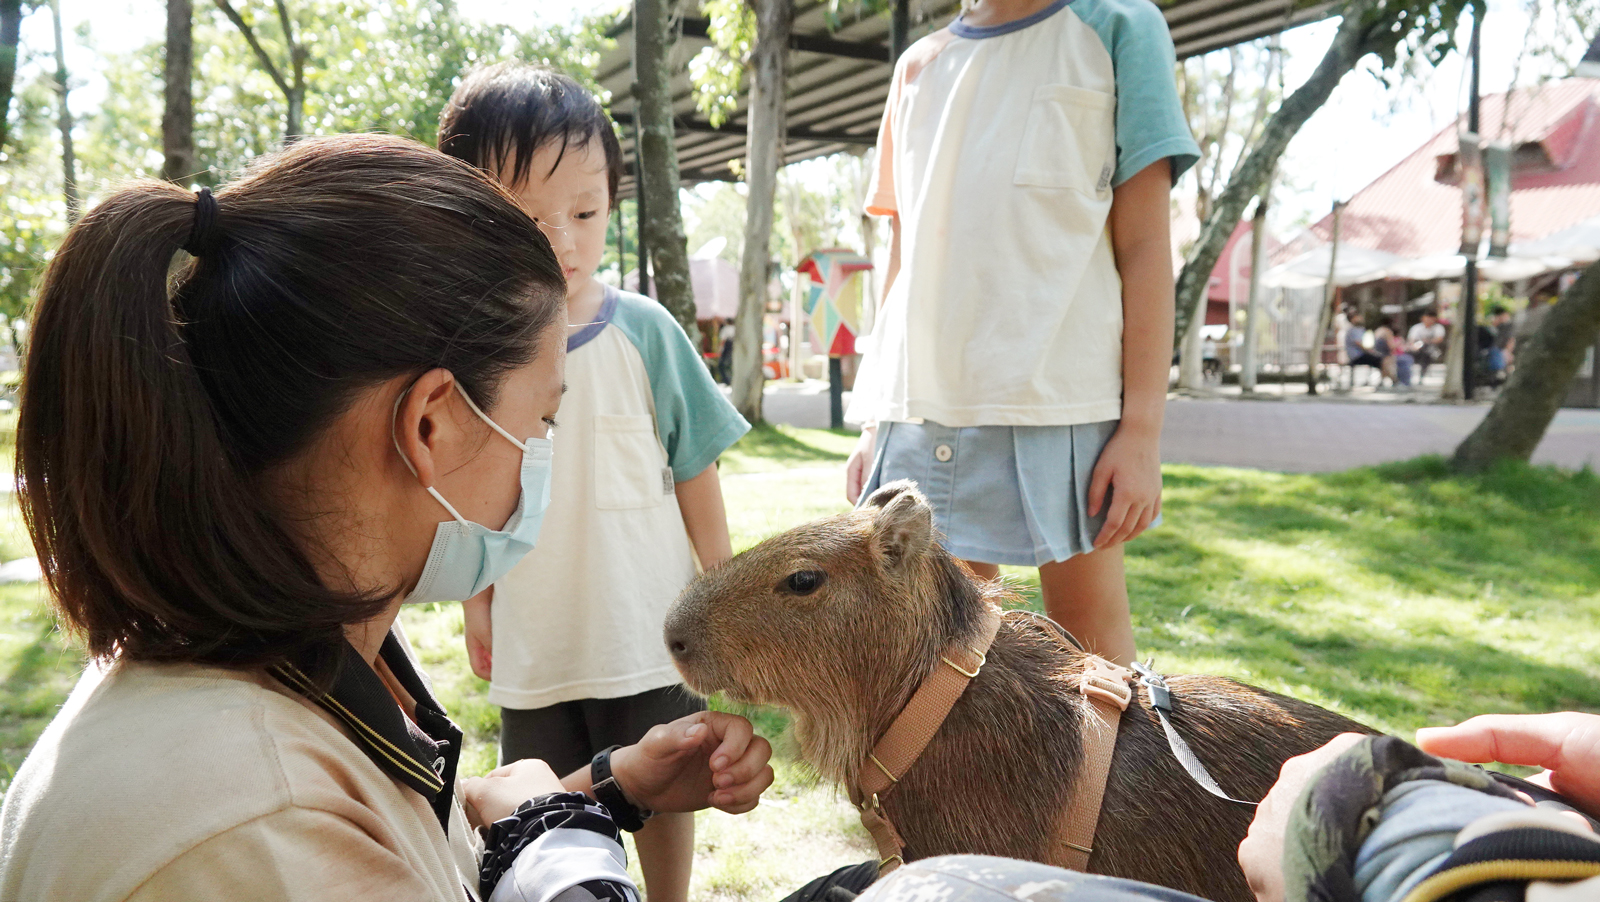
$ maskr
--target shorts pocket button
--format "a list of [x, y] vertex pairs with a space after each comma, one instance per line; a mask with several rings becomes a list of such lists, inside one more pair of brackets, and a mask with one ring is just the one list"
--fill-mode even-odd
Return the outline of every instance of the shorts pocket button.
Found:
[[939, 462], [947, 462], [951, 460], [953, 456], [953, 449], [947, 444], [939, 444], [934, 451], [934, 455]]

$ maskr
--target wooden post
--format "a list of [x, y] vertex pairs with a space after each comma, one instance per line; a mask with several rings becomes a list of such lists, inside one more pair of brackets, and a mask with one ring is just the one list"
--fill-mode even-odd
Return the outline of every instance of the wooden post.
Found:
[[733, 366], [733, 404], [752, 423], [762, 420], [762, 347], [769, 268], [769, 252], [777, 171], [784, 158], [785, 66], [793, 12], [791, 0], [752, 0], [757, 20], [757, 39], [751, 62], [751, 83], [748, 110], [746, 168], [747, 212], [741, 273], [741, 299], [736, 321]]
[[1318, 393], [1317, 384], [1323, 344], [1332, 316], [1332, 312], [1337, 295], [1336, 268], [1342, 213], [1345, 202], [1335, 201], [1333, 207], [1332, 239], [1328, 280], [1325, 286], [1325, 294], [1317, 329], [1310, 339], [1311, 348], [1308, 353], [1307, 391], [1310, 396]]
[[1242, 392], [1255, 392], [1257, 383], [1257, 357], [1260, 321], [1260, 282], [1264, 258], [1264, 237], [1267, 227], [1268, 196], [1270, 192], [1270, 179], [1267, 187], [1258, 199], [1252, 225], [1251, 264], [1246, 311], [1246, 321], [1241, 362], [1240, 383]]

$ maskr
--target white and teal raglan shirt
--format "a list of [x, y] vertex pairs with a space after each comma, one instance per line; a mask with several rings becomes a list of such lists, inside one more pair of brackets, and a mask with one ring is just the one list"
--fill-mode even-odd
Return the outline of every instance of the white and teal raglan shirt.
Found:
[[854, 422], [932, 420], [948, 426], [1077, 424], [1117, 419], [1121, 414], [1122, 300], [1107, 222], [1115, 188], [1152, 164], [1168, 159], [1174, 180], [1199, 158], [1176, 92], [1174, 46], [1161, 12], [1148, 0], [1059, 0], [1032, 16], [994, 27], [973, 27], [961, 19], [912, 45], [897, 64], [881, 128], [867, 213], [900, 217], [902, 265], [865, 344], [848, 419]]
[[711, 379], [707, 367], [677, 322], [653, 299], [607, 287], [598, 318], [569, 335], [565, 394], [554, 434], [551, 501], [535, 549], [496, 584], [492, 609], [493, 665], [489, 701], [503, 707], [530, 709], [578, 699], [623, 697], [680, 682], [661, 636], [667, 609], [696, 573], [696, 563], [675, 495], [675, 484], [697, 477], [750, 428]]

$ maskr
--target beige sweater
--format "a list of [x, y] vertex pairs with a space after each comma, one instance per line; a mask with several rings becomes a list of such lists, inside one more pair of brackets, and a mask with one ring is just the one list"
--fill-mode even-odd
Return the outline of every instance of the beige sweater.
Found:
[[427, 800], [378, 768], [324, 711], [284, 688], [270, 676], [188, 664], [123, 663], [86, 673], [17, 774], [0, 813], [0, 898], [12, 902], [112, 902], [116, 900], [422, 900], [452, 902], [475, 898], [478, 839], [455, 806], [447, 840]]

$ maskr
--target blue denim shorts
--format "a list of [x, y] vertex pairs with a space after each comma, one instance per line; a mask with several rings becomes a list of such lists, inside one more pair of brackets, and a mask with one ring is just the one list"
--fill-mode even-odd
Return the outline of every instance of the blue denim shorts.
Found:
[[884, 422], [880, 424], [873, 468], [862, 497], [884, 484], [902, 479], [914, 481], [929, 500], [946, 549], [961, 560], [1032, 567], [1090, 552], [1110, 505], [1108, 499], [1099, 517], [1088, 515], [1088, 493], [1095, 463], [1120, 422], [1112, 421], [1060, 426], [984, 426], [955, 428], [933, 423]]

